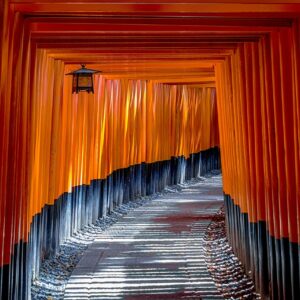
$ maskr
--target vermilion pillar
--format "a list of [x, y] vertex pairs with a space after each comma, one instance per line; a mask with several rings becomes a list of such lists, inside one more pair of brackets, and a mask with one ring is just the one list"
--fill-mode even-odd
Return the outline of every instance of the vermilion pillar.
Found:
[[228, 233], [233, 247], [248, 269], [252, 271], [257, 286], [263, 294], [268, 294], [274, 299], [296, 299], [299, 295], [299, 245], [299, 126], [298, 69], [298, 39], [295, 38], [298, 31], [298, 25], [296, 21], [291, 27], [281, 29], [261, 39], [256, 43], [246, 43], [238, 47], [236, 54], [217, 68], [218, 113], [219, 117], [224, 180], [224, 190], [226, 195]]

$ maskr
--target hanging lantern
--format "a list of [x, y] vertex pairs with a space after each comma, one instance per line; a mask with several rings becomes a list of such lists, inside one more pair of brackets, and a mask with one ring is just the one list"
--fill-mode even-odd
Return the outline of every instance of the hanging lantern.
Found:
[[81, 91], [86, 91], [89, 93], [94, 93], [93, 76], [93, 74], [102, 72], [97, 70], [87, 69], [83, 63], [81, 69], [71, 72], [65, 75], [72, 75], [73, 77], [72, 89], [72, 93], [77, 93], [77, 94]]

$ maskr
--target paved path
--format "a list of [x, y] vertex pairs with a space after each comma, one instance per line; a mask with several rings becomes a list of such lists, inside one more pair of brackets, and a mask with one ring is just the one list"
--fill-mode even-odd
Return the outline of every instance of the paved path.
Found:
[[203, 251], [203, 238], [206, 227], [210, 224], [211, 216], [221, 207], [223, 198], [221, 176], [214, 176], [202, 182], [196, 182], [184, 187], [180, 193], [168, 193], [131, 212], [99, 236], [87, 250], [72, 274], [65, 291], [65, 299], [108, 299], [144, 300], [149, 299], [222, 299], [215, 286], [206, 268]]

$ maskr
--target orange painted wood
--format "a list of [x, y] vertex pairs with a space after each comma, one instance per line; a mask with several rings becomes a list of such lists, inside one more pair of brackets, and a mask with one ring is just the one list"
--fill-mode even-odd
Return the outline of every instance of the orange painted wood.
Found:
[[242, 211], [247, 213], [251, 222], [266, 221], [270, 234], [277, 238], [285, 237], [294, 242], [299, 242], [299, 203], [300, 199], [298, 193], [299, 177], [299, 129], [297, 125], [299, 121], [299, 88], [296, 79], [298, 75], [298, 42], [295, 36], [295, 32], [298, 28], [296, 24], [292, 27], [282, 29], [262, 39], [257, 43], [245, 43], [239, 46], [235, 54], [223, 64], [219, 64], [216, 70], [220, 132], [220, 140], [225, 193], [230, 194]]
[[[239, 1], [212, 1], [206, 4], [199, 1], [166, 1], [162, 4], [151, 0], [138, 4], [134, 1], [112, 1], [106, 2], [92, 1], [88, 4], [81, 1], [3, 0], [0, 7], [3, 23], [1, 27], [0, 128], [0, 248], [0, 266], [9, 262], [13, 245], [22, 239], [26, 239], [31, 219], [46, 203], [51, 204], [62, 193], [79, 184], [87, 183], [94, 178], [103, 178], [115, 169], [144, 161], [150, 162], [169, 158], [173, 155], [187, 155], [217, 145], [220, 137], [224, 187], [244, 213], [248, 213], [251, 222], [266, 221], [270, 234], [278, 238], [286, 237], [295, 242], [300, 242], [300, 171], [299, 36], [299, 1]], [[106, 75], [96, 78], [95, 97], [84, 95], [72, 96], [70, 92], [70, 80], [63, 75], [83, 60], [104, 71]], [[214, 85], [217, 90], [217, 103], [215, 99]], [[218, 108], [218, 120], [215, 113], [216, 104]], [[220, 132], [215, 131], [218, 124]]]
[[[12, 248], [21, 238], [26, 241], [32, 217], [41, 211], [44, 205], [51, 204], [62, 194], [69, 191], [75, 186], [89, 184], [92, 179], [104, 178], [115, 170], [144, 162], [152, 162], [169, 159], [173, 156], [189, 155], [218, 145], [218, 133], [214, 87], [190, 87], [186, 85], [168, 85], [150, 80], [111, 79], [100, 76], [95, 76], [95, 95], [84, 94], [72, 95], [71, 90], [72, 79], [64, 75], [78, 66], [69, 65], [65, 68], [63, 63], [48, 56], [46, 51], [38, 50], [36, 54], [36, 65], [32, 84], [35, 88], [30, 93], [30, 99], [23, 95], [27, 102], [12, 115], [18, 120], [23, 119], [17, 113], [22, 111], [26, 126], [18, 127], [9, 135], [10, 141], [16, 135], [12, 142], [10, 151], [13, 158], [22, 158], [17, 166], [10, 161], [11, 170], [8, 179], [12, 179], [8, 196], [9, 205], [5, 207], [6, 217], [4, 231], [6, 236], [11, 236], [10, 240], [4, 239], [5, 248], [3, 262], [8, 263]], [[17, 180], [27, 184], [20, 185]]]

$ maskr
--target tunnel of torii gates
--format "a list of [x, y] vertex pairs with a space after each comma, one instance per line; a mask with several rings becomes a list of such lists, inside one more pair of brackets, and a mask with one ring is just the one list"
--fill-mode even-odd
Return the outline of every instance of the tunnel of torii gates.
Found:
[[[30, 299], [31, 279], [38, 277], [41, 262], [55, 252], [61, 243], [81, 227], [108, 213], [121, 203], [161, 190], [166, 186], [197, 176], [217, 163], [219, 150], [221, 158], [228, 238], [233, 249], [253, 278], [257, 289], [265, 299], [299, 299], [300, 187], [300, 64], [299, 31], [300, 3], [296, 0], [222, 0], [205, 3], [199, 1], [163, 0], [123, 1], [39, 0], [0, 0], [1, 37], [0, 122], [0, 280], [1, 299]], [[72, 78], [64, 74], [79, 68], [81, 63], [104, 72], [95, 75], [95, 94], [72, 94]]]

